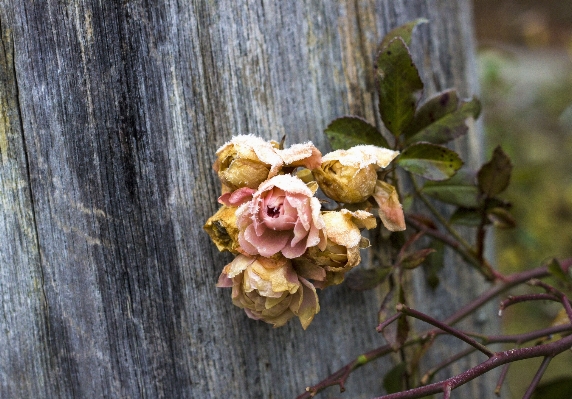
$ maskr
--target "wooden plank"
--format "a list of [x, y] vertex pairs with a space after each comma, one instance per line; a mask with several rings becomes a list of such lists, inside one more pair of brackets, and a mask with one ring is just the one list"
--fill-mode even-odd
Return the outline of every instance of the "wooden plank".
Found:
[[[473, 50], [469, 1], [389, 0], [316, 2], [246, 1], [58, 1], [3, 0], [0, 4], [4, 58], [0, 60], [4, 135], [0, 135], [0, 149], [15, 154], [2, 170], [3, 209], [1, 281], [4, 313], [0, 371], [0, 397], [265, 398], [291, 398], [358, 354], [383, 343], [375, 331], [378, 294], [349, 292], [343, 285], [320, 294], [322, 310], [305, 333], [295, 321], [280, 330], [252, 321], [230, 303], [230, 292], [214, 288], [219, 273], [230, 257], [218, 253], [201, 227], [217, 207], [218, 182], [211, 168], [216, 148], [236, 134], [252, 133], [277, 140], [285, 134], [289, 143], [310, 139], [326, 153], [327, 145], [321, 131], [333, 117], [351, 113], [374, 119], [371, 61], [378, 41], [391, 27], [420, 16], [430, 16], [431, 24], [420, 28], [413, 48], [431, 92], [455, 83], [465, 95], [474, 92]], [[362, 369], [347, 384], [353, 398], [367, 398], [382, 392], [378, 365], [374, 371]]]

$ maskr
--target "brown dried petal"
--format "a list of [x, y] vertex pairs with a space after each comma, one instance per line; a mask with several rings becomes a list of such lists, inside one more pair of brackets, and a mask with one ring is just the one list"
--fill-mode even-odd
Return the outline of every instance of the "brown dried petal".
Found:
[[208, 219], [203, 228], [208, 233], [212, 240], [220, 251], [224, 251], [226, 250], [236, 254], [240, 252], [240, 247], [238, 243], [238, 239], [239, 231], [237, 227], [237, 221], [235, 213], [238, 208], [234, 207], [222, 206], [212, 217]]
[[379, 206], [379, 215], [382, 222], [387, 229], [391, 231], [401, 231], [406, 229], [403, 211], [395, 187], [379, 179], [376, 184], [375, 191], [373, 197]]

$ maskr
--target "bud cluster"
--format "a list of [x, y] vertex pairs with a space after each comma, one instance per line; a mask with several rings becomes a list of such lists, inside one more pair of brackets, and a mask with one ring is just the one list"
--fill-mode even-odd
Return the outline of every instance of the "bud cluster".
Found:
[[[236, 255], [235, 259], [222, 270], [217, 287], [232, 287], [232, 302], [243, 309], [250, 318], [262, 320], [279, 328], [296, 315], [305, 330], [319, 310], [316, 288], [322, 289], [342, 282], [346, 273], [361, 262], [360, 250], [369, 246], [368, 240], [362, 236], [361, 230], [374, 228], [377, 224], [375, 217], [370, 211], [375, 203], [379, 209], [379, 216], [385, 227], [392, 231], [405, 230], [403, 213], [395, 187], [378, 179], [378, 170], [386, 167], [399, 153], [395, 151], [368, 145], [355, 146], [347, 150], [337, 150], [322, 156], [319, 150], [310, 142], [283, 149], [277, 142], [264, 140], [250, 134], [235, 137], [216, 151], [217, 159], [213, 167], [221, 181], [223, 194], [217, 200], [223, 205], [206, 223], [204, 228], [220, 251], [228, 251]], [[315, 195], [319, 187], [327, 197], [339, 203], [336, 211], [322, 211], [321, 202]], [[352, 211], [345, 208], [345, 204], [351, 204]]]

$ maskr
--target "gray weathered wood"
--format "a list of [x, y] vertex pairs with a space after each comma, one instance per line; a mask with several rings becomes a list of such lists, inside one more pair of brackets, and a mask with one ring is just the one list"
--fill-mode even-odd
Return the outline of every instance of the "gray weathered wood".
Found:
[[[372, 60], [378, 40], [392, 27], [417, 17], [428, 17], [432, 23], [419, 27], [412, 47], [430, 93], [455, 85], [465, 96], [476, 92], [470, 0], [269, 1], [235, 0], [96, 1], [92, 0], [0, 0], [0, 290], [2, 297], [0, 344], [0, 398], [87, 398], [110, 397], [143, 398], [291, 398], [359, 354], [384, 343], [374, 329], [379, 298], [372, 292], [361, 295], [338, 286], [321, 293], [322, 310], [305, 333], [295, 321], [278, 330], [250, 320], [231, 304], [229, 291], [215, 288], [217, 277], [229, 257], [218, 253], [201, 227], [217, 207], [218, 183], [211, 168], [215, 149], [236, 134], [252, 133], [277, 140], [286, 133], [289, 143], [310, 139], [325, 152], [328, 148], [321, 132], [331, 119], [350, 112], [374, 120]], [[366, 398], [382, 393], [380, 374], [389, 361], [361, 370], [347, 383], [351, 398]], [[465, 293], [447, 285], [436, 296], [418, 284], [425, 310], [450, 313]], [[474, 134], [464, 146], [477, 160], [480, 155], [480, 139]], [[452, 284], [479, 290], [475, 280], [456, 274]]]

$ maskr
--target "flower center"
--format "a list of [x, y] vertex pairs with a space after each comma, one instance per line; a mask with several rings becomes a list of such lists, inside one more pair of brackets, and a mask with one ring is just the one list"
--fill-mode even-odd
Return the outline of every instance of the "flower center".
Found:
[[274, 206], [267, 206], [267, 215], [272, 218], [278, 218], [280, 215], [280, 206], [272, 207]]

